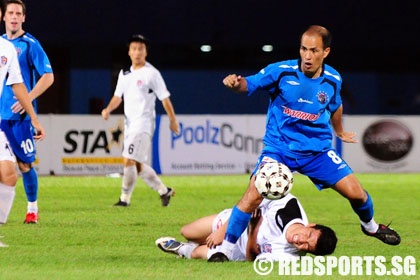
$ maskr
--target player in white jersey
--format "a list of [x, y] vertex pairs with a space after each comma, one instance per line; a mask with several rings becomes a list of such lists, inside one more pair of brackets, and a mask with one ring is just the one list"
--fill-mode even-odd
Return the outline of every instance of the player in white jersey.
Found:
[[[2, 38], [0, 38], [0, 95], [3, 90], [3, 85], [12, 85], [12, 87], [17, 99], [30, 117], [31, 122], [37, 133], [34, 137], [37, 140], [42, 140], [45, 136], [45, 132], [37, 117], [33, 107], [29, 99], [27, 89], [23, 83], [16, 51], [13, 44]], [[15, 198], [15, 187], [18, 177], [15, 158], [7, 140], [3, 132], [0, 130], [0, 225], [6, 223]], [[6, 245], [0, 242], [0, 247], [5, 247]], [[0, 19], [2, 15], [2, 10], [0, 7]]]
[[151, 143], [155, 127], [155, 106], [156, 98], [161, 101], [170, 121], [170, 128], [173, 133], [179, 134], [179, 124], [176, 118], [174, 109], [170, 99], [170, 94], [160, 73], [153, 65], [146, 61], [148, 42], [143, 35], [134, 35], [129, 39], [128, 49], [128, 54], [132, 63], [131, 68], [120, 71], [115, 92], [107, 107], [102, 110], [102, 117], [107, 120], [111, 112], [117, 108], [124, 99], [124, 111], [125, 119], [123, 152], [124, 164], [123, 178], [121, 196], [115, 206], [129, 206], [131, 198], [138, 176], [151, 188], [159, 193], [162, 202], [162, 206], [168, 206], [171, 197], [176, 192], [171, 188], [165, 186], [152, 167], [146, 163], [150, 154]]
[[[231, 260], [238, 261], [253, 260], [257, 258], [264, 258], [274, 260], [292, 260], [308, 252], [317, 255], [326, 255], [334, 252], [337, 240], [334, 230], [322, 225], [309, 223], [305, 211], [295, 196], [288, 194], [284, 198], [276, 200], [263, 200], [258, 209], [254, 213], [247, 230], [240, 237], [234, 247]], [[218, 214], [202, 218], [182, 227], [181, 233], [189, 242], [180, 242], [171, 237], [163, 237], [156, 240], [156, 245], [165, 252], [172, 253], [188, 258], [207, 259], [219, 251], [221, 245], [210, 247], [206, 244], [209, 236], [213, 234], [224, 235], [226, 228], [226, 221], [230, 218], [231, 209], [226, 209]]]

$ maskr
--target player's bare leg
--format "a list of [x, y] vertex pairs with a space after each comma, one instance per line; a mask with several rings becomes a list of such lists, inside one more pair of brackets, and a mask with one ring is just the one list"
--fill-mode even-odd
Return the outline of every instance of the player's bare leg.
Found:
[[364, 190], [354, 174], [350, 174], [339, 181], [333, 188], [344, 197], [348, 199], [355, 213], [359, 216], [362, 232], [367, 235], [374, 237], [389, 245], [398, 245], [401, 241], [399, 234], [393, 229], [386, 225], [376, 223], [373, 217], [374, 212], [372, 200], [368, 192]]

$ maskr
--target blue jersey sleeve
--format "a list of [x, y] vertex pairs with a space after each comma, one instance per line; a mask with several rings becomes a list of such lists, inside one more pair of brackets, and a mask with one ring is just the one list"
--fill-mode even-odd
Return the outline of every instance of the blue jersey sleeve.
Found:
[[48, 57], [41, 45], [34, 37], [27, 33], [23, 39], [28, 42], [27, 45], [26, 55], [19, 57], [22, 73], [24, 75], [24, 79], [29, 91], [35, 86], [40, 77], [46, 73], [53, 73], [52, 67]]
[[[18, 53], [18, 58], [22, 76], [29, 93], [32, 90], [42, 75], [46, 73], [53, 73], [53, 71], [48, 57], [41, 45], [33, 36], [26, 32], [24, 35], [10, 41], [15, 47]], [[14, 114], [11, 110], [11, 106], [16, 102], [11, 86], [4, 87], [0, 104], [1, 115], [2, 119], [15, 120], [21, 119], [23, 117], [18, 113]], [[33, 105], [36, 112], [37, 112], [37, 107], [36, 100], [34, 100]], [[29, 119], [28, 115], [25, 119]], [[7, 39], [5, 35], [2, 36]]]
[[342, 104], [342, 100], [340, 95], [342, 83], [342, 79], [338, 72], [337, 73], [334, 69], [327, 65], [325, 65], [326, 69], [324, 74], [325, 76], [331, 83], [335, 87], [335, 91], [334, 95], [331, 96], [331, 99], [326, 109], [332, 113], [334, 113]]
[[41, 76], [46, 73], [52, 73], [53, 71], [48, 57], [43, 49], [40, 44], [35, 44], [33, 47], [33, 51], [30, 53], [33, 64], [35, 69], [37, 73], [37, 75]]
[[282, 71], [282, 68], [280, 68], [281, 63], [274, 63], [269, 65], [261, 70], [256, 74], [246, 77], [247, 84], [249, 95], [258, 90], [265, 90], [270, 93], [274, 93], [277, 89], [278, 81]]

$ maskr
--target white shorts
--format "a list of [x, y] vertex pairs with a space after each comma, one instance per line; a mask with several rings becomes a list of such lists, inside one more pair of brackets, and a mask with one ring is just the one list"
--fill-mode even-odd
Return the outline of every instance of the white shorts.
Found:
[[222, 211], [221, 211], [213, 221], [212, 228], [212, 232], [214, 232], [220, 228], [229, 218], [231, 214], [232, 210], [233, 209], [226, 209]]
[[149, 134], [145, 133], [125, 133], [124, 136], [124, 142], [122, 156], [125, 158], [131, 159], [143, 163], [148, 163], [150, 160], [151, 146], [151, 142], [152, 138]]
[[5, 135], [3, 131], [0, 130], [0, 161], [4, 161], [5, 160], [9, 161], [16, 162], [16, 159], [14, 154]]
[[[212, 232], [213, 232], [220, 228], [229, 218], [231, 214], [232, 210], [233, 209], [226, 209], [222, 211], [221, 211], [213, 221], [212, 228]], [[237, 243], [232, 251], [232, 255], [230, 259], [232, 261], [244, 261], [246, 260], [246, 256], [244, 254], [241, 250], [240, 246], [237, 245], [242, 243], [239, 239]], [[217, 246], [214, 248], [210, 248], [207, 253], [207, 259], [215, 253], [220, 251], [221, 246]]]

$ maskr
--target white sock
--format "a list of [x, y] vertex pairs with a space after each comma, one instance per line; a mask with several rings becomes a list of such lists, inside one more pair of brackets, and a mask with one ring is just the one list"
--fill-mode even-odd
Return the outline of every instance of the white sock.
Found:
[[133, 192], [137, 179], [137, 170], [135, 165], [131, 165], [133, 166], [124, 167], [123, 174], [122, 189], [121, 193], [120, 200], [129, 204], [130, 202], [131, 196]]
[[15, 187], [13, 186], [8, 186], [1, 183], [0, 184], [0, 224], [2, 224], [6, 223], [11, 209], [12, 207], [15, 195]]
[[191, 254], [193, 250], [197, 247], [198, 247], [198, 244], [193, 242], [189, 242], [187, 243], [183, 243], [183, 246], [180, 247], [178, 251], [178, 253], [179, 255], [184, 257], [188, 259], [192, 258], [191, 257]]
[[142, 166], [140, 174], [139, 172], [139, 177], [152, 189], [156, 191], [161, 195], [166, 194], [167, 192], [167, 188], [163, 183], [156, 173], [155, 170], [148, 165], [142, 162]]
[[364, 229], [370, 233], [376, 233], [377, 229], [378, 231], [379, 225], [374, 221], [373, 217], [369, 222], [365, 223], [367, 222], [360, 221]]
[[223, 240], [222, 244], [219, 246], [221, 246], [219, 252], [221, 252], [225, 254], [228, 258], [230, 260], [232, 256], [232, 252], [234, 248], [235, 244], [230, 242], [226, 240]]
[[35, 202], [28, 202], [27, 209], [28, 214], [29, 212], [34, 213], [38, 213], [38, 208], [37, 201], [33, 201]]

